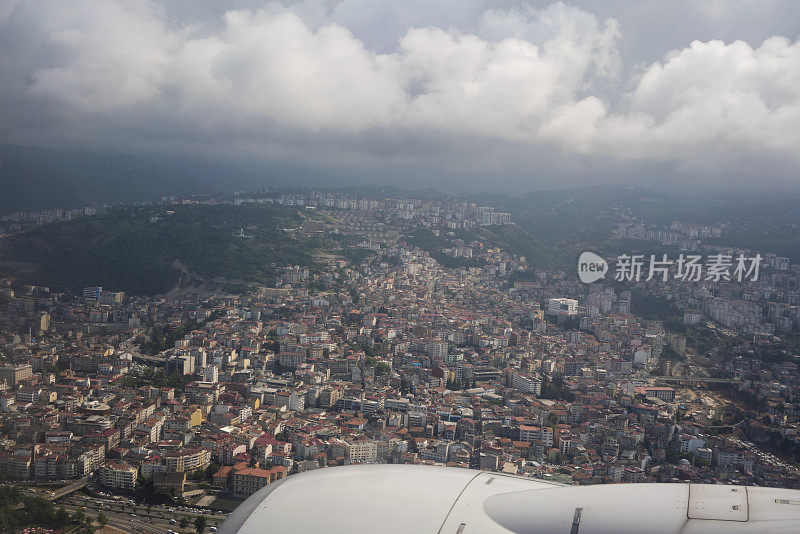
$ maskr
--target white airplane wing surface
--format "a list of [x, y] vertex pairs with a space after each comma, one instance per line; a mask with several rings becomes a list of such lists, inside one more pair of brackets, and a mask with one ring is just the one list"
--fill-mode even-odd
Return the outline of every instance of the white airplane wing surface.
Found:
[[372, 533], [389, 534], [631, 534], [800, 533], [800, 491], [774, 488], [692, 484], [628, 484], [581, 486], [565, 486], [546, 481], [475, 470], [411, 465], [370, 465], [322, 469], [288, 477], [259, 490], [235, 510], [219, 530], [219, 534], [313, 533], [336, 534]]

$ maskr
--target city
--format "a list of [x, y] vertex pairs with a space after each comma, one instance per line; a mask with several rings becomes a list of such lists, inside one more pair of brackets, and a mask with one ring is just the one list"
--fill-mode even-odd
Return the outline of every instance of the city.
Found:
[[800, 3], [795, 0], [456, 0], [0, 0], [0, 514], [0, 534], [643, 534], [795, 534], [800, 528]]
[[[264, 486], [301, 472], [342, 465], [382, 463], [436, 465], [484, 470], [576, 485], [628, 482], [701, 482], [800, 488], [797, 395], [797, 349], [786, 351], [786, 336], [798, 327], [800, 266], [764, 250], [759, 280], [677, 280], [666, 276], [623, 283], [612, 279], [585, 285], [570, 271], [531, 267], [526, 258], [482, 242], [454, 239], [453, 246], [427, 251], [410, 243], [420, 229], [445, 237], [459, 229], [512, 224], [511, 216], [470, 202], [357, 197], [311, 190], [291, 195], [263, 192], [200, 201], [236, 210], [290, 204], [305, 218], [301, 226], [282, 230], [300, 242], [335, 234], [365, 254], [314, 253], [311, 265], [281, 265], [273, 287], [253, 282], [221, 283], [204, 292], [181, 286], [170, 295], [130, 296], [113, 288], [91, 286], [73, 294], [7, 277], [0, 280], [3, 330], [0, 339], [4, 453], [0, 453], [0, 473], [6, 481], [69, 510], [104, 513], [107, 521], [146, 532], [173, 527], [182, 518], [207, 517], [207, 526], [217, 526], [231, 509]], [[201, 209], [197, 200], [175, 199], [135, 210]], [[433, 257], [465, 263], [446, 267]], [[242, 229], [228, 235], [231, 241], [241, 240]]]

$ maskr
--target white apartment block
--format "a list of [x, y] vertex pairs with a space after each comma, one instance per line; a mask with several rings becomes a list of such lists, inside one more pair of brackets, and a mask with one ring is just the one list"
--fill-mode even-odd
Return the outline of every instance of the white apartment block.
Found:
[[137, 469], [125, 463], [108, 462], [99, 468], [99, 479], [101, 484], [107, 487], [129, 490], [135, 489], [137, 476]]
[[520, 425], [520, 441], [525, 441], [533, 443], [539, 443], [548, 448], [552, 448], [554, 441], [553, 429], [549, 427], [543, 427], [524, 425]]
[[450, 442], [444, 440], [440, 440], [432, 443], [418, 452], [421, 459], [441, 463], [445, 463], [448, 461], [450, 449]]
[[449, 349], [449, 345], [447, 342], [439, 340], [435, 340], [427, 343], [427, 353], [430, 358], [435, 361], [442, 361], [447, 354]]
[[575, 315], [578, 311], [578, 301], [574, 299], [562, 298], [552, 298], [548, 300], [548, 308], [547, 313], [550, 315], [557, 315], [561, 314], [570, 315]]
[[375, 441], [365, 438], [350, 438], [352, 439], [344, 440], [346, 457], [350, 459], [351, 463], [369, 463], [377, 461], [377, 444]]
[[542, 381], [537, 378], [524, 375], [520, 373], [514, 372], [512, 375], [512, 387], [522, 393], [540, 395], [541, 393]]

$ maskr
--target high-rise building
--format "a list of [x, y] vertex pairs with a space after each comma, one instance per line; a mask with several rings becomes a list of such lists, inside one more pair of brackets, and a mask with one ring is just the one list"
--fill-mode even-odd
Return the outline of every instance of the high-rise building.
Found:
[[180, 356], [174, 356], [168, 359], [165, 363], [166, 372], [169, 374], [175, 374], [186, 375], [194, 373], [194, 359], [187, 355], [182, 355]]
[[204, 374], [204, 381], [212, 383], [217, 383], [219, 380], [219, 368], [215, 365], [210, 365], [205, 369]]
[[[108, 305], [118, 304], [122, 303], [125, 293], [123, 292], [105, 291], [101, 290], [99, 296], [99, 300], [101, 304], [110, 304]], [[85, 289], [84, 294], [85, 296]]]
[[436, 361], [442, 361], [447, 354], [449, 347], [448, 342], [437, 339], [432, 341], [427, 344], [427, 353], [431, 360]]
[[33, 374], [32, 366], [29, 364], [20, 364], [16, 365], [5, 365], [0, 368], [0, 383], [5, 382], [9, 388], [14, 389], [23, 381], [30, 379]]
[[319, 398], [319, 403], [320, 407], [326, 408], [330, 408], [336, 405], [339, 399], [341, 391], [337, 388], [326, 387], [321, 391]]
[[99, 473], [99, 480], [101, 484], [107, 487], [131, 490], [135, 489], [138, 469], [125, 463], [109, 462], [101, 466]]
[[103, 287], [97, 286], [99, 287], [87, 287], [83, 289], [83, 296], [84, 300], [97, 302], [100, 300], [101, 294], [103, 291]]
[[40, 312], [36, 317], [34, 323], [34, 330], [42, 332], [47, 332], [50, 328], [50, 314], [46, 312]]
[[547, 313], [550, 315], [575, 315], [578, 311], [578, 301], [573, 299], [563, 298], [551, 298], [548, 302], [548, 309]]

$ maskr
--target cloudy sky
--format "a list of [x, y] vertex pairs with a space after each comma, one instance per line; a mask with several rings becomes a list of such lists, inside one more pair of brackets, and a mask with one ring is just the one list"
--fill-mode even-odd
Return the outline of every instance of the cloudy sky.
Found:
[[567, 185], [622, 182], [675, 187], [716, 186], [800, 187], [800, 3], [794, 0], [577, 0], [573, 2], [519, 2], [508, 0], [347, 0], [322, 2], [87, 0], [0, 0], [0, 142], [26, 145], [86, 147], [229, 162], [319, 177], [319, 182], [346, 180], [404, 185], [513, 191]]

